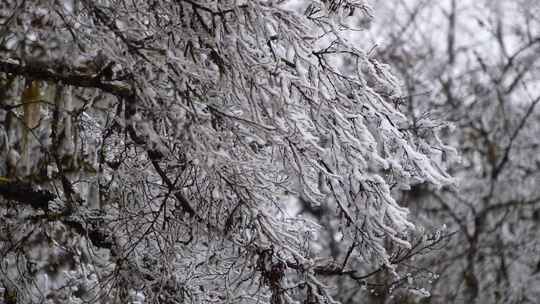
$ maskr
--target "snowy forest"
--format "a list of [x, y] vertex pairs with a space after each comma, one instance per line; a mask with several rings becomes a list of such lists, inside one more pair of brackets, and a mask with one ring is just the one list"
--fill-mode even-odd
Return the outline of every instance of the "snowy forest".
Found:
[[540, 298], [540, 105], [540, 0], [0, 0], [0, 304], [37, 303], [123, 303], [353, 304], [538, 303]]

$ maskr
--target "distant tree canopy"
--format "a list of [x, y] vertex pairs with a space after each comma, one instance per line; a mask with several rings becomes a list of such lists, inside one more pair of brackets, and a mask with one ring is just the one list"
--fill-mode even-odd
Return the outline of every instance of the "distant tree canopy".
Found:
[[340, 297], [332, 287], [339, 282], [354, 289], [373, 288], [368, 278], [381, 272], [404, 282], [394, 267], [440, 240], [437, 236], [416, 239], [407, 209], [398, 205], [396, 193], [418, 183], [430, 183], [438, 187], [453, 182], [441, 167], [440, 159], [453, 150], [441, 143], [436, 126], [420, 135], [401, 111], [402, 97], [399, 82], [389, 72], [389, 68], [348, 42], [348, 29], [371, 19], [370, 8], [362, 1], [275, 1], [155, 0], [145, 1], [81, 0], [10, 0], [0, 3], [0, 217], [0, 291], [5, 303], [53, 302], [58, 303], [200, 303], [211, 302], [244, 303], [329, 303]]
[[435, 189], [423, 184], [401, 201], [410, 208], [415, 224], [427, 227], [438, 227], [444, 223], [453, 234], [451, 243], [437, 254], [428, 255], [415, 260], [415, 266], [421, 269], [428, 269], [437, 275], [426, 288], [433, 294], [426, 303], [537, 303], [540, 296], [540, 186], [540, 83], [540, 2], [529, 0], [421, 0], [405, 1], [379, 1], [379, 22], [373, 25], [374, 38], [384, 41], [376, 56], [389, 63], [403, 81], [407, 98], [405, 112], [413, 120], [418, 132], [423, 132], [426, 113], [452, 122], [456, 127], [447, 140], [459, 148], [461, 161], [449, 165], [453, 176], [459, 181], [457, 190], [449, 188]]

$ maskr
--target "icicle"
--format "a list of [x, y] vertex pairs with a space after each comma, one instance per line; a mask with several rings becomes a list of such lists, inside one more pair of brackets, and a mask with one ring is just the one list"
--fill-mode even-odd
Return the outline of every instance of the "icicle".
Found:
[[61, 150], [60, 154], [73, 157], [75, 150], [75, 146], [73, 134], [72, 119], [71, 115], [73, 110], [72, 91], [72, 87], [66, 87], [65, 92], [63, 96], [63, 107], [60, 109], [62, 113], [63, 120], [64, 126], [63, 124], [64, 136], [62, 139]]

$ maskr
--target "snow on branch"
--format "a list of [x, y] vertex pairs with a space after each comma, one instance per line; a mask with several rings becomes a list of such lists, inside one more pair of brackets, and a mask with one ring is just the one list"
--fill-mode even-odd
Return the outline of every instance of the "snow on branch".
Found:
[[[23, 164], [14, 159], [9, 171], [22, 180], [39, 180], [42, 188], [58, 194], [57, 201], [70, 206], [69, 221], [52, 221], [50, 229], [56, 231], [53, 251], [65, 247], [78, 261], [73, 267], [74, 280], [59, 274], [54, 286], [72, 286], [54, 289], [65, 296], [90, 301], [100, 297], [135, 301], [208, 302], [212, 301], [282, 303], [303, 299], [334, 302], [331, 289], [320, 282], [318, 276], [369, 272], [361, 265], [392, 270], [393, 253], [414, 248], [408, 233], [414, 228], [406, 208], [400, 205], [395, 192], [422, 182], [445, 185], [453, 182], [435, 158], [442, 143], [423, 138], [410, 131], [411, 123], [399, 109], [400, 84], [387, 67], [350, 43], [345, 32], [349, 23], [370, 14], [364, 1], [303, 1], [299, 7], [285, 1], [182, 0], [170, 1], [81, 1], [64, 6], [57, 1], [44, 1], [35, 8], [21, 8], [28, 20], [7, 29], [14, 38], [9, 48], [1, 49], [0, 74], [2, 84], [12, 81], [2, 102], [11, 119], [4, 121], [2, 153], [28, 152], [33, 160]], [[29, 80], [47, 83], [37, 95], [55, 95], [40, 106], [40, 122], [29, 131], [16, 122], [21, 93]], [[45, 274], [37, 273], [36, 284], [21, 283], [29, 293], [24, 299], [37, 300], [52, 289], [43, 284]], [[26, 151], [17, 143], [24, 132], [33, 134]], [[7, 222], [12, 232], [22, 219], [22, 215]], [[90, 216], [96, 223], [85, 227]], [[318, 263], [332, 257], [335, 262]], [[8, 261], [15, 268], [16, 259]]]

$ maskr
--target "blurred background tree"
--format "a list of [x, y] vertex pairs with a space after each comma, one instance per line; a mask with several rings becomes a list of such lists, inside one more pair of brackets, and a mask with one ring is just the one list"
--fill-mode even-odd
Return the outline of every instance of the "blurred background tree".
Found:
[[[414, 122], [411, 131], [421, 135], [433, 127], [424, 117], [437, 118], [452, 122], [455, 128], [447, 133], [451, 136], [453, 145], [459, 147], [461, 161], [448, 166], [459, 181], [457, 189], [445, 188], [438, 190], [426, 185], [418, 185], [411, 191], [403, 193], [403, 200], [412, 211], [415, 219], [428, 229], [446, 224], [448, 233], [454, 233], [449, 244], [416, 261], [414, 266], [426, 273], [433, 272], [435, 277], [425, 278], [419, 275], [414, 279], [429, 283], [430, 296], [423, 299], [421, 303], [536, 303], [539, 296], [539, 235], [538, 224], [540, 209], [539, 107], [540, 95], [539, 77], [540, 57], [540, 4], [536, 1], [466, 1], [397, 0], [376, 2], [375, 16], [380, 22], [374, 23], [370, 30], [373, 38], [366, 44], [377, 44], [374, 57], [391, 65], [402, 80], [405, 89], [403, 107]], [[405, 298], [386, 293], [379, 303], [408, 303]]]

